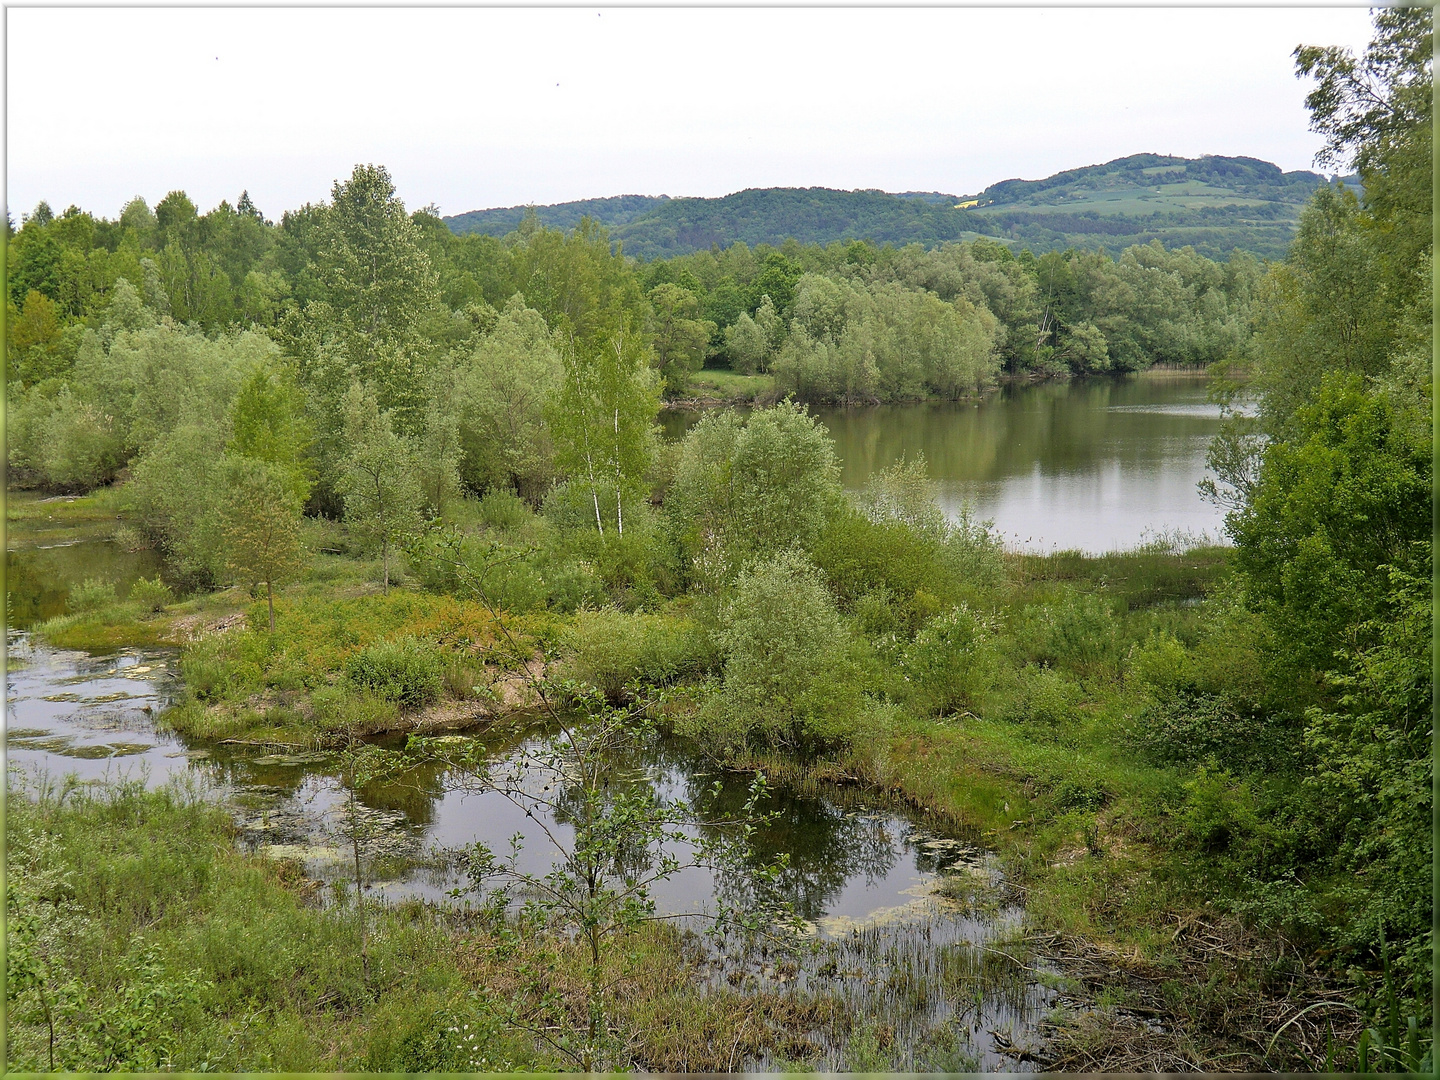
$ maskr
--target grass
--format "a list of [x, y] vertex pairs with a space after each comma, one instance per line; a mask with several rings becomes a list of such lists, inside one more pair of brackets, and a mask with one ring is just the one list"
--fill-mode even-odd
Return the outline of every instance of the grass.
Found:
[[[1228, 549], [1158, 542], [1136, 551], [1092, 557], [1073, 552], [1005, 555], [1004, 581], [968, 593], [994, 628], [995, 669], [968, 711], [922, 716], [903, 677], [907, 642], [876, 630], [865, 640], [859, 605], [849, 624], [871, 659], [858, 667], [887, 724], [818, 760], [784, 757], [756, 748], [730, 767], [762, 768], [775, 780], [818, 791], [839, 781], [907, 804], [997, 852], [1035, 927], [1108, 974], [1092, 979], [1098, 1012], [1056, 1031], [1075, 1066], [1212, 1065], [1224, 1039], [1246, 1047], [1247, 1032], [1267, 1030], [1255, 1010], [1283, 995], [1265, 973], [1283, 942], [1256, 942], [1212, 905], [1233, 888], [1194, 832], [1195, 762], [1157, 760], [1134, 735], [1173, 683], [1253, 701], [1253, 632], [1225, 601]], [[51, 620], [35, 631], [57, 646], [103, 651], [129, 645], [176, 644], [189, 699], [163, 719], [188, 737], [315, 745], [342, 731], [412, 730], [440, 710], [474, 718], [501, 696], [497, 627], [483, 605], [406, 586], [381, 592], [375, 560], [356, 557], [333, 522], [306, 522], [309, 572], [276, 598], [277, 631], [270, 634], [261, 604], [239, 589], [194, 597], [156, 612], [126, 599]], [[432, 911], [385, 932], [431, 959], [400, 962], [407, 979], [425, 970], [438, 989], [411, 989], [418, 1004], [348, 1003], [337, 1020], [330, 1003], [275, 1012], [275, 1046], [248, 1034], [219, 1067], [446, 1068], [464, 1065], [431, 1029], [455, 1012], [466, 963], [492, 982], [505, 976], [495, 939], [483, 962], [454, 951], [459, 930]], [[650, 605], [642, 615], [612, 609], [506, 617], [529, 659], [542, 644], [566, 653], [559, 673], [590, 679], [619, 701], [635, 679], [672, 686], [663, 712], [671, 721], [693, 709], [722, 662], [707, 637], [705, 603], [688, 596]], [[652, 994], [643, 998], [646, 1067], [724, 1069], [733, 1054], [776, 1062], [808, 1060], [787, 1031], [823, 1020], [753, 990], [733, 1001], [692, 993], [673, 938], [636, 943]], [[417, 711], [354, 675], [366, 650], [409, 639], [435, 651], [440, 663], [425, 673], [426, 700], [439, 693], [439, 703]], [[1173, 1019], [1186, 1038], [1125, 1058], [1121, 989]], [[230, 875], [278, 904], [289, 886], [232, 853], [216, 855], [207, 873]], [[542, 1068], [564, 1063], [498, 1034], [487, 1063]], [[1245, 1048], [1254, 1067], [1314, 1064], [1290, 1043], [1307, 1028], [1297, 1022], [1275, 1048]], [[302, 904], [278, 922], [274, 940], [333, 940]], [[464, 503], [454, 514], [469, 532], [491, 529], [503, 509]], [[884, 1040], [874, 1031], [857, 1036], [857, 1063], [881, 1060]], [[105, 500], [97, 498], [88, 510], [65, 510], [83, 530]], [[1206, 927], [1203, 948], [1179, 936], [1183, 927]], [[733, 388], [756, 384], [726, 373], [707, 373]], [[374, 1044], [377, 1022], [391, 1042]]]
[[[137, 784], [98, 789], [40, 781], [9, 801], [7, 858], [11, 884], [10, 950], [13, 979], [28, 980], [11, 996], [8, 1032], [11, 1069], [42, 1072], [51, 1065], [47, 1008], [55, 1023], [53, 1066], [67, 1070], [484, 1072], [573, 1068], [574, 1062], [525, 1030], [524, 1018], [545, 1016], [552, 1025], [582, 1022], [585, 997], [583, 965], [573, 943], [544, 935], [525, 937], [417, 902], [367, 907], [369, 976], [363, 970], [353, 901], [322, 903], [295, 863], [248, 856], [232, 846], [228, 816], [196, 792], [173, 787], [145, 793]], [[656, 1071], [721, 1071], [767, 1051], [800, 1061], [816, 1053], [806, 1036], [815, 1025], [847, 1022], [834, 1003], [775, 995], [701, 990], [693, 962], [698, 953], [684, 934], [666, 925], [652, 925], [635, 934], [607, 972], [616, 1064]]]
[[725, 369], [703, 369], [691, 375], [686, 392], [680, 400], [700, 400], [719, 403], [743, 403], [765, 398], [773, 393], [774, 381], [771, 376], [762, 374], [744, 375]]

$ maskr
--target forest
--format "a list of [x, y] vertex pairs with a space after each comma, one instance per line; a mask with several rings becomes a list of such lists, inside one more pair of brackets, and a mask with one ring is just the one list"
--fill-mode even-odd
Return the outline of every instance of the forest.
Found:
[[[183, 786], [10, 775], [7, 820], [7, 1065], [18, 1070], [453, 1071], [805, 1068], [969, 1070], [982, 1064], [956, 1024], [923, 1029], [855, 1014], [805, 927], [793, 875], [747, 849], [776, 825], [774, 791], [853, 791], [918, 814], [989, 851], [1025, 926], [990, 950], [947, 951], [927, 978], [894, 966], [888, 1009], [982, 996], [982, 980], [1044, 967], [1056, 997], [1031, 1060], [1057, 1070], [1427, 1071], [1432, 1068], [1431, 10], [1383, 8], [1365, 54], [1305, 46], [1295, 55], [1326, 161], [1361, 178], [1315, 190], [1283, 259], [1214, 258], [1158, 244], [1017, 254], [995, 241], [734, 245], [638, 261], [590, 217], [562, 230], [527, 214], [507, 236], [455, 235], [433, 209], [406, 210], [385, 167], [358, 164], [325, 201], [267, 219], [244, 194], [203, 214], [182, 191], [105, 217], [41, 204], [7, 232], [7, 524], [11, 546], [96, 539], [158, 559], [153, 581], [85, 577], [26, 637], [51, 650], [171, 649], [178, 690], [153, 722], [202, 758], [252, 750], [273, 768], [317, 763], [338, 780], [343, 875], [322, 889], [303, 860], [246, 850], [226, 805]], [[1004, 379], [1122, 376], [1158, 366], [1206, 367], [1229, 418], [1211, 449], [1211, 496], [1228, 508], [1224, 545], [1169, 539], [1102, 556], [1010, 550], [984, 522], [942, 514], [923, 459], [902, 460], [847, 494], [830, 435], [808, 406], [978, 398]], [[394, 855], [376, 846], [377, 790], [436, 793], [443, 779], [498, 793], [571, 829], [552, 872], [475, 844], [462, 859], [469, 906], [385, 899], [364, 884]], [[715, 977], [700, 937], [657, 916], [655, 889], [682, 870], [664, 846], [683, 834], [746, 890], [719, 919], [753, 966]], [[614, 765], [639, 745], [685, 746], [717, 776], [687, 811]], [[742, 408], [712, 407], [676, 442], [662, 439], [655, 419], [718, 388]], [[961, 874], [947, 885], [971, 914], [997, 903]]]

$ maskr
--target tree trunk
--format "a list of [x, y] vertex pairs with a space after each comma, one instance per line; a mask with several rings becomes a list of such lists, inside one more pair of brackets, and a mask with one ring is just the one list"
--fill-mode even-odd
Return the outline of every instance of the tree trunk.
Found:
[[620, 458], [619, 429], [618, 422], [618, 406], [614, 412], [615, 452], [617, 518], [617, 534], [623, 537], [623, 514], [621, 506], [621, 482], [622, 478]]
[[266, 583], [267, 587], [267, 598], [269, 614], [269, 629], [272, 636], [275, 632], [276, 628], [275, 610], [273, 600], [273, 582], [267, 579]]

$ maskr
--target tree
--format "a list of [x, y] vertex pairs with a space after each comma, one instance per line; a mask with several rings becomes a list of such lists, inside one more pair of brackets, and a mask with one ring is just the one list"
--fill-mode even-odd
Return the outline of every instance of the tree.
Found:
[[563, 382], [550, 411], [550, 425], [556, 436], [558, 464], [571, 475], [581, 479], [589, 488], [598, 533], [603, 537], [605, 528], [600, 492], [613, 493], [616, 534], [624, 536], [623, 499], [640, 489], [651, 456], [654, 420], [659, 407], [657, 382], [648, 364], [648, 351], [632, 323], [622, 317], [605, 330], [589, 338], [571, 336], [562, 352]]
[[711, 337], [715, 331], [714, 324], [697, 318], [700, 304], [693, 293], [675, 284], [663, 283], [651, 290], [649, 297], [652, 308], [652, 334], [657, 366], [665, 381], [667, 393], [676, 394], [683, 392], [691, 375], [702, 367]]
[[273, 467], [298, 505], [303, 505], [309, 494], [310, 478], [306, 455], [311, 439], [311, 433], [299, 392], [284, 373], [271, 364], [261, 363], [241, 385], [232, 410], [232, 437], [229, 449], [232, 454], [257, 461]]
[[526, 306], [518, 294], [508, 302], [489, 333], [477, 344], [468, 360], [460, 362], [453, 376], [453, 388], [462, 454], [460, 467], [462, 479], [471, 489], [481, 492], [500, 487], [511, 487], [525, 497], [538, 501], [554, 477], [554, 450], [546, 414], [562, 382], [562, 365], [553, 338], [540, 313]]
[[[1319, 917], [1333, 961], [1356, 978], [1357, 1005], [1368, 1012], [1380, 996], [1373, 971], [1395, 954], [1422, 1019], [1429, 1007], [1432, 975], [1431, 848], [1431, 758], [1433, 715], [1431, 585], [1432, 387], [1429, 369], [1431, 246], [1431, 10], [1395, 8], [1377, 11], [1375, 38], [1360, 61], [1343, 50], [1306, 47], [1296, 51], [1298, 72], [1320, 80], [1310, 99], [1313, 126], [1327, 136], [1326, 161], [1354, 160], [1366, 185], [1362, 200], [1329, 187], [1316, 192], [1285, 264], [1274, 269], [1258, 300], [1259, 433], [1236, 427], [1211, 457], [1224, 466], [1236, 509], [1227, 518], [1244, 595], [1261, 620], [1263, 651], [1280, 724], [1301, 705], [1305, 709], [1306, 784], [1284, 809], [1318, 855], [1304, 885], [1266, 881]], [[1263, 879], [1272, 869], [1254, 864], [1245, 871]]]
[[316, 273], [330, 307], [321, 313], [333, 319], [341, 348], [329, 360], [344, 367], [340, 388], [357, 379], [370, 390], [384, 409], [392, 410], [403, 432], [416, 431], [423, 415], [421, 367], [423, 361], [422, 320], [438, 297], [438, 283], [417, 228], [406, 213], [386, 169], [372, 165], [356, 165], [349, 182], [335, 182], [330, 207], [319, 217], [314, 236]]
[[28, 385], [63, 374], [69, 358], [62, 353], [63, 331], [55, 301], [32, 289], [27, 294], [22, 308], [17, 310], [13, 303], [9, 305], [8, 318], [7, 381]]
[[271, 634], [275, 632], [274, 586], [294, 577], [302, 567], [299, 531], [302, 500], [297, 496], [293, 472], [285, 467], [253, 458], [232, 455], [225, 465], [225, 492], [221, 527], [227, 568], [242, 577], [265, 586]]
[[821, 535], [828, 514], [840, 496], [834, 446], [828, 432], [792, 401], [757, 411], [744, 419], [729, 410], [710, 413], [685, 436], [675, 478], [664, 505], [693, 577], [714, 583], [729, 581], [752, 556], [767, 556], [791, 547], [807, 548]]
[[436, 517], [442, 516], [448, 504], [459, 495], [460, 481], [458, 466], [461, 452], [458, 420], [453, 410], [453, 401], [432, 400], [426, 411], [422, 430], [412, 444], [416, 474], [429, 515]]
[[717, 640], [726, 657], [722, 685], [689, 724], [689, 733], [709, 743], [713, 753], [735, 754], [754, 744], [801, 753], [821, 751], [849, 741], [865, 711], [849, 656], [850, 635], [816, 569], [799, 552], [787, 551], [750, 564], [737, 578], [733, 594], [722, 608]]
[[765, 334], [748, 313], [741, 313], [734, 323], [724, 329], [725, 350], [733, 370], [741, 374], [748, 375], [767, 369], [770, 353]]
[[346, 520], [353, 531], [381, 553], [386, 594], [390, 583], [389, 562], [391, 548], [416, 531], [420, 525], [424, 493], [420, 488], [410, 447], [393, 429], [391, 413], [381, 411], [374, 397], [356, 382], [342, 400], [346, 454], [338, 485], [344, 500]]

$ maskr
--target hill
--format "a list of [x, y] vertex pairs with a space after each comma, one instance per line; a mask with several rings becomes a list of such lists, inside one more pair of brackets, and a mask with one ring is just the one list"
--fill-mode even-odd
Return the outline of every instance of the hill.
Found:
[[[820, 244], [857, 239], [900, 245], [917, 242], [930, 248], [944, 242], [986, 236], [1039, 253], [1068, 247], [1103, 248], [1114, 254], [1131, 245], [1159, 239], [1168, 247], [1191, 245], [1207, 256], [1224, 258], [1235, 247], [1269, 259], [1283, 256], [1302, 206], [1325, 177], [1309, 171], [1284, 172], [1275, 165], [1254, 158], [1209, 156], [1196, 159], [1140, 154], [1035, 180], [1006, 179], [971, 197], [934, 192], [842, 191], [824, 188], [749, 189], [719, 198], [623, 196], [534, 207], [540, 221], [550, 227], [570, 228], [587, 214], [602, 222], [627, 253], [649, 260], [737, 242], [778, 244], [787, 239]], [[503, 235], [517, 227], [527, 207], [477, 210], [445, 219], [454, 232]]]
[[[542, 224], [554, 228], [571, 229], [586, 215], [594, 218], [611, 228], [628, 223], [638, 216], [669, 200], [667, 196], [622, 195], [535, 207]], [[529, 206], [476, 210], [443, 219], [457, 235], [478, 234], [502, 236], [516, 230]]]
[[960, 201], [980, 222], [978, 230], [1038, 251], [1070, 246], [1103, 247], [1113, 252], [1158, 238], [1168, 247], [1189, 245], [1214, 258], [1237, 247], [1271, 259], [1283, 255], [1301, 208], [1326, 177], [1310, 171], [1284, 172], [1275, 165], [1254, 158], [1206, 156], [1198, 160], [1141, 153], [1096, 166], [1068, 170], [1037, 181], [1005, 180]]

